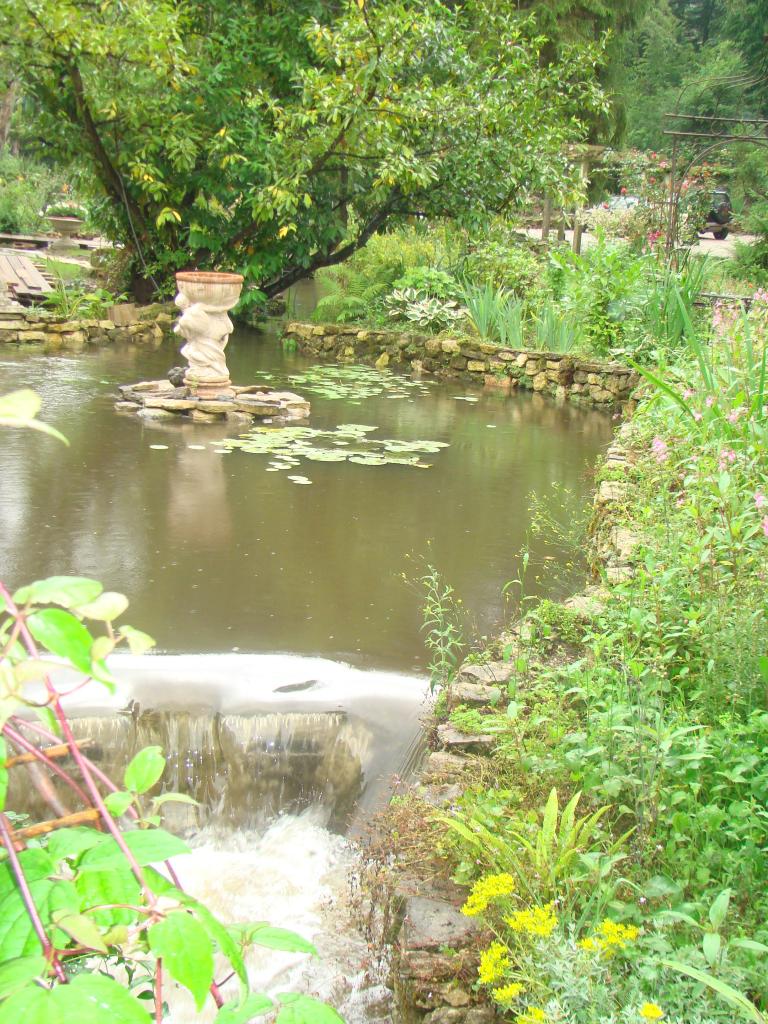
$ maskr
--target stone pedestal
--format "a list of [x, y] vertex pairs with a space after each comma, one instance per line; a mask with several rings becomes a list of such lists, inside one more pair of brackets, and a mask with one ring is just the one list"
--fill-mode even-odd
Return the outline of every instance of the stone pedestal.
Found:
[[77, 217], [50, 215], [47, 218], [59, 237], [50, 244], [49, 249], [54, 251], [68, 249], [71, 245], [71, 240], [77, 233], [83, 223], [81, 219]]
[[180, 351], [189, 365], [184, 381], [192, 394], [204, 400], [228, 399], [234, 396], [224, 351], [234, 325], [226, 313], [237, 303], [242, 289], [243, 278], [240, 274], [192, 271], [176, 273], [178, 292], [175, 301], [182, 314], [173, 330], [186, 340]]

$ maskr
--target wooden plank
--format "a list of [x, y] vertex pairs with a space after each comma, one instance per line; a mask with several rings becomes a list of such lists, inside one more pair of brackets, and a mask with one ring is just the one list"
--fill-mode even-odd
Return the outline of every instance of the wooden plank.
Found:
[[17, 297], [37, 299], [52, 291], [51, 286], [28, 258], [12, 252], [0, 253], [0, 275], [5, 283], [9, 293]]

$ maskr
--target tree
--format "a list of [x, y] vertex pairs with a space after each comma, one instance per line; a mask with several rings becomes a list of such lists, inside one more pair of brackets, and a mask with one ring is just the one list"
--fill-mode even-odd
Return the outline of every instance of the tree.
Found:
[[123, 242], [134, 256], [136, 275], [162, 289], [173, 271], [184, 266], [237, 268], [270, 296], [320, 267], [340, 262], [389, 222], [408, 215], [447, 216], [470, 222], [506, 208], [536, 188], [565, 194], [572, 186], [564, 146], [585, 137], [585, 118], [605, 107], [597, 79], [601, 47], [581, 40], [560, 40], [554, 53], [532, 17], [496, 0], [475, 0], [456, 8], [435, 0], [307, 0], [231, 3], [226, 0], [192, 0], [184, 6], [165, 0], [26, 0], [27, 15], [20, 18], [17, 0], [0, 0], [0, 46], [39, 106], [38, 131], [48, 154], [87, 167], [93, 182], [96, 215], [109, 235]]

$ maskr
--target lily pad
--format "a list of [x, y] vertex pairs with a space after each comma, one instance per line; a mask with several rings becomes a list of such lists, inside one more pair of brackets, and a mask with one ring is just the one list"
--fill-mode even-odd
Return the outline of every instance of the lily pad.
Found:
[[380, 466], [388, 464], [426, 468], [428, 464], [419, 461], [425, 453], [435, 453], [447, 446], [445, 442], [425, 440], [381, 439], [370, 437], [378, 428], [369, 424], [343, 424], [333, 429], [324, 430], [303, 426], [287, 426], [279, 429], [257, 426], [238, 437], [218, 442], [217, 451], [239, 450], [248, 454], [267, 456], [268, 462], [267, 471], [278, 472], [300, 465], [302, 459], [313, 462], [350, 462], [365, 466]]

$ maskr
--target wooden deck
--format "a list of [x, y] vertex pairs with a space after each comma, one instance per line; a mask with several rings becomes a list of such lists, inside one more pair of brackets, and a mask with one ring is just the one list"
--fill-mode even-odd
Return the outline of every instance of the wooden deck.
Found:
[[23, 303], [42, 301], [48, 293], [52, 291], [51, 285], [34, 265], [29, 258], [7, 250], [0, 250], [0, 281], [11, 298]]

